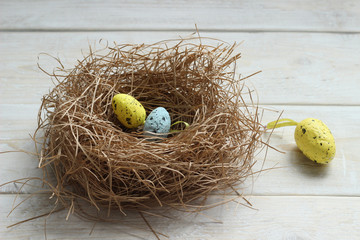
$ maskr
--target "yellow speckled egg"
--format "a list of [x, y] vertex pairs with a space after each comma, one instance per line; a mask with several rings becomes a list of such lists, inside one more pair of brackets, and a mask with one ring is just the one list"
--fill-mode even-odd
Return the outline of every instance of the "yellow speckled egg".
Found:
[[327, 164], [334, 158], [336, 150], [334, 137], [328, 127], [320, 120], [312, 118], [307, 118], [297, 124], [295, 131], [295, 140], [298, 147], [303, 153], [307, 157], [311, 160], [317, 163], [323, 164]]
[[116, 114], [118, 119], [125, 127], [130, 128], [135, 128], [139, 126], [144, 124], [146, 117], [146, 112], [142, 104], [133, 97], [127, 94], [117, 94], [113, 97], [112, 102], [112, 106], [115, 113]]

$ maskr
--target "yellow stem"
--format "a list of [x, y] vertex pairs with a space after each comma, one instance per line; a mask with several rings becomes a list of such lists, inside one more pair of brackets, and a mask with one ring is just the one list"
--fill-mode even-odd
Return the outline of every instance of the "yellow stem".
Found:
[[[185, 129], [184, 130], [189, 127], [189, 124], [186, 122], [182, 121], [178, 121], [174, 123], [170, 126], [172, 127], [177, 124], [184, 123], [185, 127]], [[170, 130], [171, 133], [174, 133], [182, 131], [183, 130]]]
[[285, 119], [279, 119], [275, 121], [273, 121], [267, 124], [266, 128], [269, 129], [277, 128], [287, 126], [296, 126], [298, 123], [295, 121], [291, 119], [283, 118]]

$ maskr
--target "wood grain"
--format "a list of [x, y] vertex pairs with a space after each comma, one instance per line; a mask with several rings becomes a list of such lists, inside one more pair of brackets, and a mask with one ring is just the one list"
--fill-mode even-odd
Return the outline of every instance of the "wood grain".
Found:
[[[159, 235], [163, 239], [314, 239], [359, 239], [360, 207], [360, 164], [358, 151], [360, 144], [360, 97], [360, 1], [350, 0], [289, 1], [285, 0], [243, 0], [147, 1], [143, 0], [127, 1], [111, 0], [107, 1], [35, 0], [2, 0], [0, 4], [0, 152], [18, 150], [34, 151], [34, 145], [29, 136], [36, 129], [36, 119], [41, 97], [53, 87], [50, 79], [37, 68], [37, 61], [49, 72], [57, 65], [51, 58], [39, 53], [46, 53], [60, 58], [66, 67], [73, 67], [77, 59], [82, 59], [81, 48], [86, 52], [89, 44], [93, 45], [101, 39], [123, 43], [151, 43], [161, 40], [186, 36], [193, 32], [196, 23], [202, 36], [219, 38], [230, 43], [245, 41], [239, 47], [242, 56], [237, 65], [238, 72], [245, 76], [258, 71], [263, 71], [245, 82], [257, 92], [261, 108], [265, 108], [262, 124], [275, 120], [284, 109], [282, 116], [299, 121], [309, 116], [323, 120], [333, 132], [337, 146], [336, 158], [328, 166], [319, 166], [306, 159], [296, 147], [293, 137], [294, 127], [276, 129], [272, 134], [270, 144], [285, 154], [269, 149], [264, 163], [265, 150], [257, 155], [254, 171], [264, 170], [261, 174], [249, 177], [239, 188], [257, 211], [232, 202], [196, 215], [188, 215], [173, 211], [155, 210], [171, 218], [145, 216], [155, 230], [169, 236]], [[156, 239], [138, 214], [131, 212], [119, 222], [100, 222], [95, 224], [72, 215], [67, 222], [65, 211], [9, 228], [5, 227], [26, 219], [46, 213], [52, 209], [54, 201], [46, 194], [37, 195], [26, 201], [7, 218], [15, 197], [19, 191], [17, 202], [25, 199], [40, 188], [40, 182], [33, 182], [33, 186], [27, 186], [20, 190], [20, 184], [9, 184], [0, 188], [0, 239]], [[37, 168], [37, 157], [18, 152], [0, 154], [0, 183], [26, 177], [42, 177], [42, 171]], [[211, 195], [207, 203], [223, 200], [222, 191]], [[111, 217], [120, 217], [115, 213]]]
[[[169, 238], [160, 235], [161, 239], [220, 239], [224, 240], [235, 239], [309, 239], [313, 240], [332, 239], [357, 239], [360, 228], [360, 202], [358, 197], [322, 197], [300, 196], [293, 197], [289, 196], [252, 196], [250, 200], [256, 210], [250, 209], [232, 202], [206, 211], [199, 215], [157, 211], [152, 212], [164, 214], [171, 218], [145, 216], [155, 230], [168, 236]], [[47, 195], [37, 196], [26, 201], [8, 217], [6, 217], [12, 207], [14, 195], [0, 194], [0, 236], [9, 240], [14, 239], [44, 239], [45, 231], [48, 239], [97, 239], [156, 239], [136, 212], [128, 212], [126, 217], [121, 217], [117, 214], [112, 214], [112, 218], [120, 219], [116, 222], [100, 222], [96, 224], [71, 216], [67, 222], [65, 211], [18, 225], [9, 229], [5, 227], [26, 219], [49, 212], [52, 208], [53, 200], [49, 200]], [[207, 203], [222, 200], [221, 196], [213, 196]], [[18, 202], [29, 196], [24, 194], [19, 197]], [[46, 218], [46, 230], [43, 228]]]
[[0, 2], [0, 30], [9, 30], [25, 31], [34, 30], [55, 30], [68, 31], [89, 30], [93, 31], [114, 30], [193, 30], [196, 23], [200, 30], [225, 31], [301, 31], [352, 32], [359, 32], [360, 12], [360, 3], [356, 0], [330, 1], [326, 0], [314, 1], [310, 0], [298, 1], [275, 0], [271, 1], [263, 0], [257, 1], [247, 0], [243, 1], [231, 0], [226, 1], [206, 0], [189, 1], [185, 0], [177, 1], [149, 1], [145, 0], [129, 1], [82, 1], [60, 0], [52, 1], [40, 0], [34, 1], [6, 0]]
[[[259, 103], [272, 105], [277, 104], [307, 105], [311, 104], [330, 105], [360, 105], [360, 99], [358, 93], [360, 86], [360, 50], [359, 46], [360, 34], [325, 34], [303, 33], [202, 33], [203, 36], [221, 39], [230, 43], [244, 41], [237, 50], [242, 53], [242, 57], [237, 64], [237, 72], [245, 76], [261, 70], [264, 72], [248, 79], [247, 84], [258, 93]], [[161, 40], [188, 36], [191, 32], [107, 32], [35, 33], [0, 33], [0, 51], [2, 55], [0, 59], [0, 78], [1, 82], [0, 97], [1, 103], [34, 103], [39, 104], [41, 98], [53, 86], [50, 78], [37, 68], [38, 56], [40, 65], [50, 72], [59, 65], [52, 58], [39, 53], [47, 53], [61, 59], [67, 68], [72, 68], [78, 59], [82, 59], [81, 48], [86, 52], [89, 44], [93, 44], [101, 39], [123, 43], [153, 43]], [[96, 44], [98, 49], [105, 45]], [[26, 97], [23, 96], [26, 89]]]

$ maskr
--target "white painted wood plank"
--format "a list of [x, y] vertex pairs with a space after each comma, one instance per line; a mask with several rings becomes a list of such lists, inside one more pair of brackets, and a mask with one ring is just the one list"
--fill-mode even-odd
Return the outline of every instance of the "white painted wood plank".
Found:
[[[264, 71], [249, 79], [248, 84], [254, 86], [258, 92], [260, 104], [311, 104], [360, 105], [360, 98], [358, 94], [360, 87], [360, 34], [325, 34], [303, 33], [215, 33], [203, 32], [202, 36], [222, 39], [230, 43], [245, 41], [238, 49], [243, 56], [238, 63], [238, 72], [245, 76], [260, 70]], [[0, 85], [0, 103], [34, 103], [39, 104], [42, 96], [53, 86], [50, 79], [37, 68], [38, 55], [43, 52], [60, 57], [66, 67], [72, 68], [76, 60], [82, 58], [81, 49], [87, 51], [89, 42], [92, 44], [100, 39], [122, 43], [153, 43], [160, 40], [176, 38], [180, 35], [184, 37], [189, 35], [190, 32], [76, 32], [66, 33], [53, 32], [49, 33], [0, 33]], [[40, 63], [48, 72], [59, 65], [49, 57], [40, 55]], [[23, 94], [26, 89], [26, 98]]]
[[[331, 130], [335, 138], [337, 146], [337, 153], [334, 160], [326, 166], [318, 165], [305, 158], [297, 148], [293, 137], [294, 127], [279, 128], [274, 131], [270, 144], [280, 150], [286, 152], [286, 155], [269, 149], [263, 168], [278, 168], [263, 172], [260, 176], [250, 177], [247, 182], [240, 186], [240, 191], [255, 195], [323, 195], [360, 196], [360, 161], [358, 161], [358, 150], [360, 143], [360, 125], [356, 123], [360, 118], [360, 106], [273, 106], [272, 110], [284, 111], [282, 117], [289, 118], [299, 121], [308, 117], [313, 117], [323, 120]], [[36, 127], [36, 113], [39, 106], [35, 104], [14, 105], [0, 104], [1, 113], [0, 120], [1, 124], [0, 133], [0, 151], [7, 151], [19, 149], [23, 149], [31, 152], [35, 151], [34, 146], [28, 135], [33, 133]], [[38, 163], [35, 157], [20, 153], [0, 154], [0, 183], [2, 183], [24, 177], [41, 177], [42, 173], [37, 167]], [[278, 119], [279, 113], [268, 110], [264, 114], [262, 124]], [[261, 170], [265, 151], [256, 157], [258, 163], [254, 166], [254, 171]], [[13, 184], [0, 189], [4, 193], [15, 192], [19, 190]], [[36, 190], [30, 188], [24, 188], [22, 192], [28, 193]], [[19, 119], [19, 111], [23, 116]], [[269, 136], [264, 135], [264, 141]]]
[[[171, 211], [165, 214], [173, 219], [145, 216], [155, 230], [167, 235], [171, 239], [220, 239], [224, 240], [235, 239], [310, 239], [314, 240], [327, 239], [357, 239], [360, 231], [360, 199], [356, 197], [302, 197], [254, 196], [249, 199], [257, 211], [232, 203], [202, 212], [207, 215], [192, 215]], [[91, 234], [89, 234], [94, 226], [92, 222], [85, 221], [73, 216], [66, 222], [66, 212], [62, 211], [46, 218], [46, 231], [47, 239], [150, 239], [155, 239], [154, 235], [150, 232], [138, 213], [128, 213], [128, 216], [121, 218], [121, 222], [101, 222], [96, 224]], [[10, 217], [6, 217], [12, 205], [14, 195], [0, 194], [0, 238], [15, 240], [20, 239], [44, 239], [44, 218], [37, 219], [8, 229], [5, 227], [28, 218], [48, 212], [52, 206], [45, 196], [35, 196], [16, 209]], [[210, 203], [222, 199], [214, 196], [207, 202]], [[21, 195], [19, 200], [24, 199], [28, 195]], [[119, 217], [116, 213], [111, 217]], [[161, 239], [169, 239], [162, 236]]]
[[258, 1], [247, 0], [243, 1], [232, 0], [224, 1], [210, 1], [204, 0], [188, 1], [184, 0], [178, 1], [149, 1], [145, 0], [131, 1], [102, 1], [98, 0], [92, 1], [81, 1], [61, 0], [53, 1], [39, 0], [35, 1], [8, 0], [0, 2], [0, 30], [77, 30], [81, 29], [90, 30], [179, 30], [183, 29], [192, 30], [196, 23], [200, 29], [222, 31], [226, 30], [235, 31], [337, 31], [346, 32], [353, 31], [358, 32], [360, 28], [360, 1], [351, 0], [291, 1], [280, 0], [268, 1], [264, 0]]

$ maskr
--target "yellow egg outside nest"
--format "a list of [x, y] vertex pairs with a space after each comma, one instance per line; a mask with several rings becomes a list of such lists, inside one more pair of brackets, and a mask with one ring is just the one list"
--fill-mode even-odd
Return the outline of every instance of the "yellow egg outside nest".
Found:
[[296, 126], [294, 135], [296, 143], [298, 147], [306, 157], [313, 161], [317, 163], [323, 164], [327, 164], [334, 158], [336, 151], [335, 141], [333, 136], [331, 132], [327, 126], [320, 120], [313, 118], [308, 118], [298, 123], [290, 119], [280, 119], [276, 121], [271, 122], [267, 124], [267, 129], [277, 128], [285, 126]]
[[136, 128], [144, 124], [146, 117], [146, 113], [145, 109], [142, 104], [133, 97], [127, 94], [117, 94], [113, 97], [112, 102], [112, 107], [117, 117], [117, 118], [125, 127], [130, 128]]
[[317, 163], [323, 164], [327, 164], [334, 158], [336, 151], [335, 141], [333, 136], [331, 132], [327, 126], [320, 120], [312, 118], [307, 118], [297, 124], [294, 135], [296, 143], [299, 148], [303, 153], [307, 157], [311, 160]]

